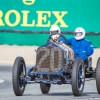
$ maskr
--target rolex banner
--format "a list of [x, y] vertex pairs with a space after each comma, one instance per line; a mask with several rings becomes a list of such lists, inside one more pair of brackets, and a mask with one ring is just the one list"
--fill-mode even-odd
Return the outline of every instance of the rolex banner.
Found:
[[[86, 31], [87, 32], [100, 32], [100, 9], [100, 0], [0, 0], [0, 29], [9, 30], [21, 30], [40, 31], [49, 30], [52, 25], [58, 25], [61, 29], [63, 31], [74, 31], [76, 27], [80, 27], [79, 26], [83, 27]], [[42, 44], [46, 43], [47, 39], [49, 36], [49, 34], [33, 34], [25, 33], [27, 34], [13, 33], [2, 33], [1, 31], [0, 36], [0, 44], [9, 44], [28, 45], [44, 45]], [[90, 36], [86, 36], [86, 38], [93, 42], [94, 47], [100, 47], [100, 36], [98, 35], [88, 35]], [[70, 38], [74, 36], [69, 34], [64, 36], [66, 36], [66, 38]]]

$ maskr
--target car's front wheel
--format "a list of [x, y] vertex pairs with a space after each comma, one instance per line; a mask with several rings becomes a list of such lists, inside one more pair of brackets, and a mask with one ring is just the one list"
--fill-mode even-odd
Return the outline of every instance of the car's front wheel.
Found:
[[100, 57], [99, 57], [97, 62], [96, 69], [96, 83], [98, 94], [100, 94]]
[[16, 96], [22, 96], [24, 92], [25, 88], [25, 84], [23, 80], [25, 75], [26, 75], [26, 66], [23, 58], [21, 57], [17, 57], [15, 60], [13, 67], [12, 74], [12, 79], [13, 89]]
[[84, 88], [85, 80], [85, 74], [84, 63], [82, 59], [80, 58], [76, 58], [78, 59], [75, 59], [72, 70], [72, 89], [74, 96], [81, 96]]

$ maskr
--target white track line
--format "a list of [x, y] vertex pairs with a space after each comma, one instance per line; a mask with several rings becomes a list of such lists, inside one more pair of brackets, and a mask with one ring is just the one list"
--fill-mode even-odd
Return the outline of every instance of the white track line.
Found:
[[3, 83], [5, 81], [1, 79], [0, 78], [0, 83]]

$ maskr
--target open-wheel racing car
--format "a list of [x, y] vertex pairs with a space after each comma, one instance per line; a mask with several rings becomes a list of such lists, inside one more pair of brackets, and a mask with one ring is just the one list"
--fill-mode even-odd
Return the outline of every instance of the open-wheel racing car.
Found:
[[[49, 91], [52, 83], [53, 84], [60, 84], [58, 85], [65, 84], [71, 84], [72, 86], [72, 91], [74, 96], [81, 96], [83, 92], [85, 82], [85, 78], [88, 77], [90, 78], [94, 76], [96, 72], [96, 80], [98, 93], [100, 94], [100, 58], [99, 58], [97, 63], [96, 70], [92, 70], [94, 69], [91, 67], [92, 60], [91, 62], [91, 57], [88, 58], [87, 61], [83, 62], [84, 61], [80, 58], [74, 59], [74, 53], [72, 49], [68, 46], [65, 44], [61, 42], [50, 41], [50, 42], [44, 45], [39, 47], [36, 51], [36, 65], [32, 68], [29, 69], [27, 73], [26, 72], [26, 67], [25, 62], [23, 57], [18, 57], [16, 58], [13, 66], [12, 75], [12, 79], [13, 89], [16, 96], [22, 96], [24, 92], [25, 88], [26, 85], [32, 83], [40, 83], [40, 88], [42, 93], [45, 94], [49, 93]], [[62, 36], [65, 40], [66, 41], [65, 37], [63, 36]]]

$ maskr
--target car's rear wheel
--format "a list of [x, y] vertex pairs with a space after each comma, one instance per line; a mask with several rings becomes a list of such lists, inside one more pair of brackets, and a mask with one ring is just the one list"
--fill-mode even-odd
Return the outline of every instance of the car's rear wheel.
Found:
[[76, 96], [81, 96], [83, 92], [85, 81], [85, 74], [84, 63], [82, 59], [81, 58], [77, 58], [77, 60], [76, 58], [73, 64], [72, 73], [72, 87], [73, 95]]
[[16, 96], [22, 96], [24, 92], [25, 88], [25, 85], [24, 81], [23, 81], [26, 74], [26, 66], [23, 58], [21, 57], [17, 57], [15, 60], [13, 67], [12, 74], [12, 79], [13, 89]]
[[41, 92], [44, 94], [48, 94], [51, 86], [51, 84], [41, 83], [40, 84]]
[[96, 83], [98, 94], [100, 94], [100, 57], [99, 57], [97, 62], [96, 69]]

